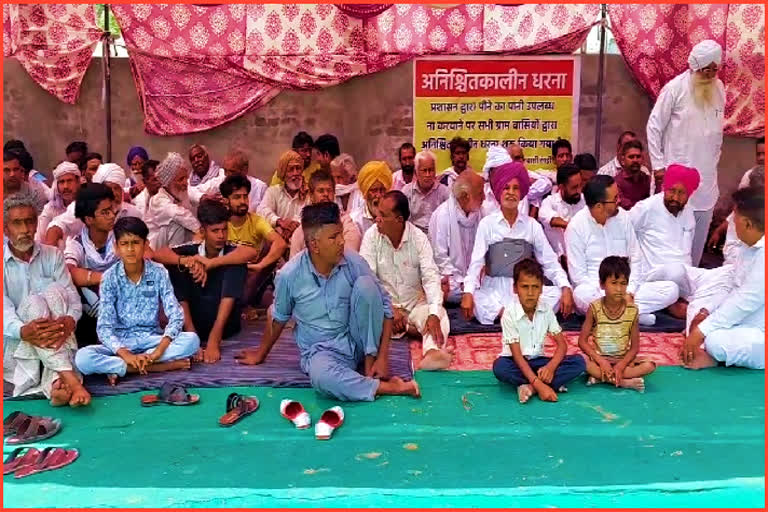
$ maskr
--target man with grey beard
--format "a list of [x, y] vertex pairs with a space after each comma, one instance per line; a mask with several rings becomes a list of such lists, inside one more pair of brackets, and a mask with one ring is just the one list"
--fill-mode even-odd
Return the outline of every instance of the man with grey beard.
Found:
[[648, 149], [656, 181], [661, 183], [666, 166], [676, 163], [695, 168], [700, 172], [701, 184], [690, 199], [696, 221], [692, 252], [694, 267], [699, 264], [703, 253], [714, 208], [718, 199], [717, 167], [721, 153], [725, 99], [724, 85], [717, 77], [722, 55], [722, 47], [716, 41], [704, 40], [693, 47], [688, 59], [689, 69], [673, 79], [662, 88], [648, 121], [647, 128]]
[[189, 199], [188, 190], [188, 183], [190, 170], [183, 158], [177, 153], [169, 153], [163, 161], [157, 166], [155, 174], [161, 186], [160, 190], [150, 199], [146, 212], [145, 219], [149, 232], [148, 240], [151, 248], [171, 247], [189, 242], [201, 227]]

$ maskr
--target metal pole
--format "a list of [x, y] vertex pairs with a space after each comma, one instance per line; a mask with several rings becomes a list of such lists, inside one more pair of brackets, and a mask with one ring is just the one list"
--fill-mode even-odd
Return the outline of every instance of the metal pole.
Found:
[[106, 162], [112, 162], [112, 144], [111, 121], [111, 93], [110, 70], [110, 38], [111, 36], [109, 28], [109, 4], [104, 4], [104, 25], [105, 35], [102, 42], [103, 83], [104, 91], [103, 99], [104, 103], [106, 139]]
[[600, 157], [601, 141], [602, 119], [602, 105], [604, 82], [605, 41], [605, 32], [607, 21], [607, 9], [606, 4], [601, 4], [601, 21], [599, 35], [600, 46], [598, 68], [597, 100], [595, 134], [595, 157], [598, 162], [602, 159]]

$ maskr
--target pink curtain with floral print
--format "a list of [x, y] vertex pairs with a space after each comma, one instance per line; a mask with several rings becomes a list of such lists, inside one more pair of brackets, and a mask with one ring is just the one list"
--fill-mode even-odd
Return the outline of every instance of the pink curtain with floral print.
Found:
[[81, 82], [91, 61], [95, 46], [102, 36], [102, 30], [96, 25], [93, 5], [65, 4], [3, 4], [3, 35], [4, 57], [14, 57], [19, 61], [32, 78], [47, 91], [66, 103], [74, 104], [77, 99]]
[[713, 39], [723, 46], [724, 54], [720, 75], [726, 89], [725, 134], [748, 136], [762, 135], [765, 129], [764, 40], [765, 6], [748, 4], [632, 5], [623, 4], [608, 6], [612, 32], [630, 71], [644, 89], [654, 98], [666, 82], [687, 69], [687, 58], [691, 48], [703, 39]]
[[[330, 4], [256, 5], [171, 5], [125, 4], [112, 7], [123, 32], [145, 115], [145, 130], [152, 134], [171, 135], [203, 131], [228, 122], [264, 104], [284, 89], [311, 90], [338, 84], [354, 77], [383, 70], [424, 54], [465, 54], [487, 52], [520, 53], [571, 53], [581, 45], [588, 31], [598, 20], [599, 8], [592, 6], [507, 6], [460, 5], [449, 8], [396, 4], [384, 10], [369, 4], [363, 11], [342, 9]], [[536, 30], [519, 35], [519, 26], [532, 16], [536, 17]], [[492, 15], [493, 38], [486, 39], [488, 12]]]

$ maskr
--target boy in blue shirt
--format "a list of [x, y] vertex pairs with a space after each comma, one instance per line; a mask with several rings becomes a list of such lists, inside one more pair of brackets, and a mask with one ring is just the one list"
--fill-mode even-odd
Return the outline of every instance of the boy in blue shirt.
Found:
[[[200, 340], [196, 333], [182, 332], [184, 321], [183, 311], [175, 296], [168, 272], [162, 265], [144, 259], [144, 252], [147, 245], [148, 228], [142, 220], [135, 217], [123, 217], [114, 224], [115, 252], [121, 259], [103, 274], [100, 290], [100, 307], [97, 325], [97, 334], [101, 344], [82, 348], [76, 353], [75, 361], [77, 368], [84, 374], [107, 374], [111, 384], [116, 385], [117, 378], [129, 373], [145, 373], [190, 368], [190, 358], [199, 350]], [[160, 326], [158, 319], [160, 301], [169, 322], [163, 331]]]

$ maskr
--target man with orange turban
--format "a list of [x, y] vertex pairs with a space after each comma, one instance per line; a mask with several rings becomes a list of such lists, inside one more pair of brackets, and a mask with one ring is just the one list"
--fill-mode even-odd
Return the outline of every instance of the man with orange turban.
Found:
[[257, 210], [258, 214], [268, 221], [285, 240], [289, 241], [295, 229], [299, 226], [301, 211], [308, 202], [303, 175], [304, 165], [304, 159], [296, 152], [291, 150], [283, 153], [278, 162], [276, 173], [282, 183], [271, 186], [267, 189]]
[[365, 164], [359, 171], [357, 181], [360, 192], [360, 198], [364, 201], [355, 201], [355, 205], [350, 205], [349, 215], [358, 227], [363, 235], [375, 223], [375, 219], [378, 214], [378, 208], [379, 202], [385, 193], [391, 190], [393, 184], [392, 171], [386, 162], [380, 161], [372, 161]]

